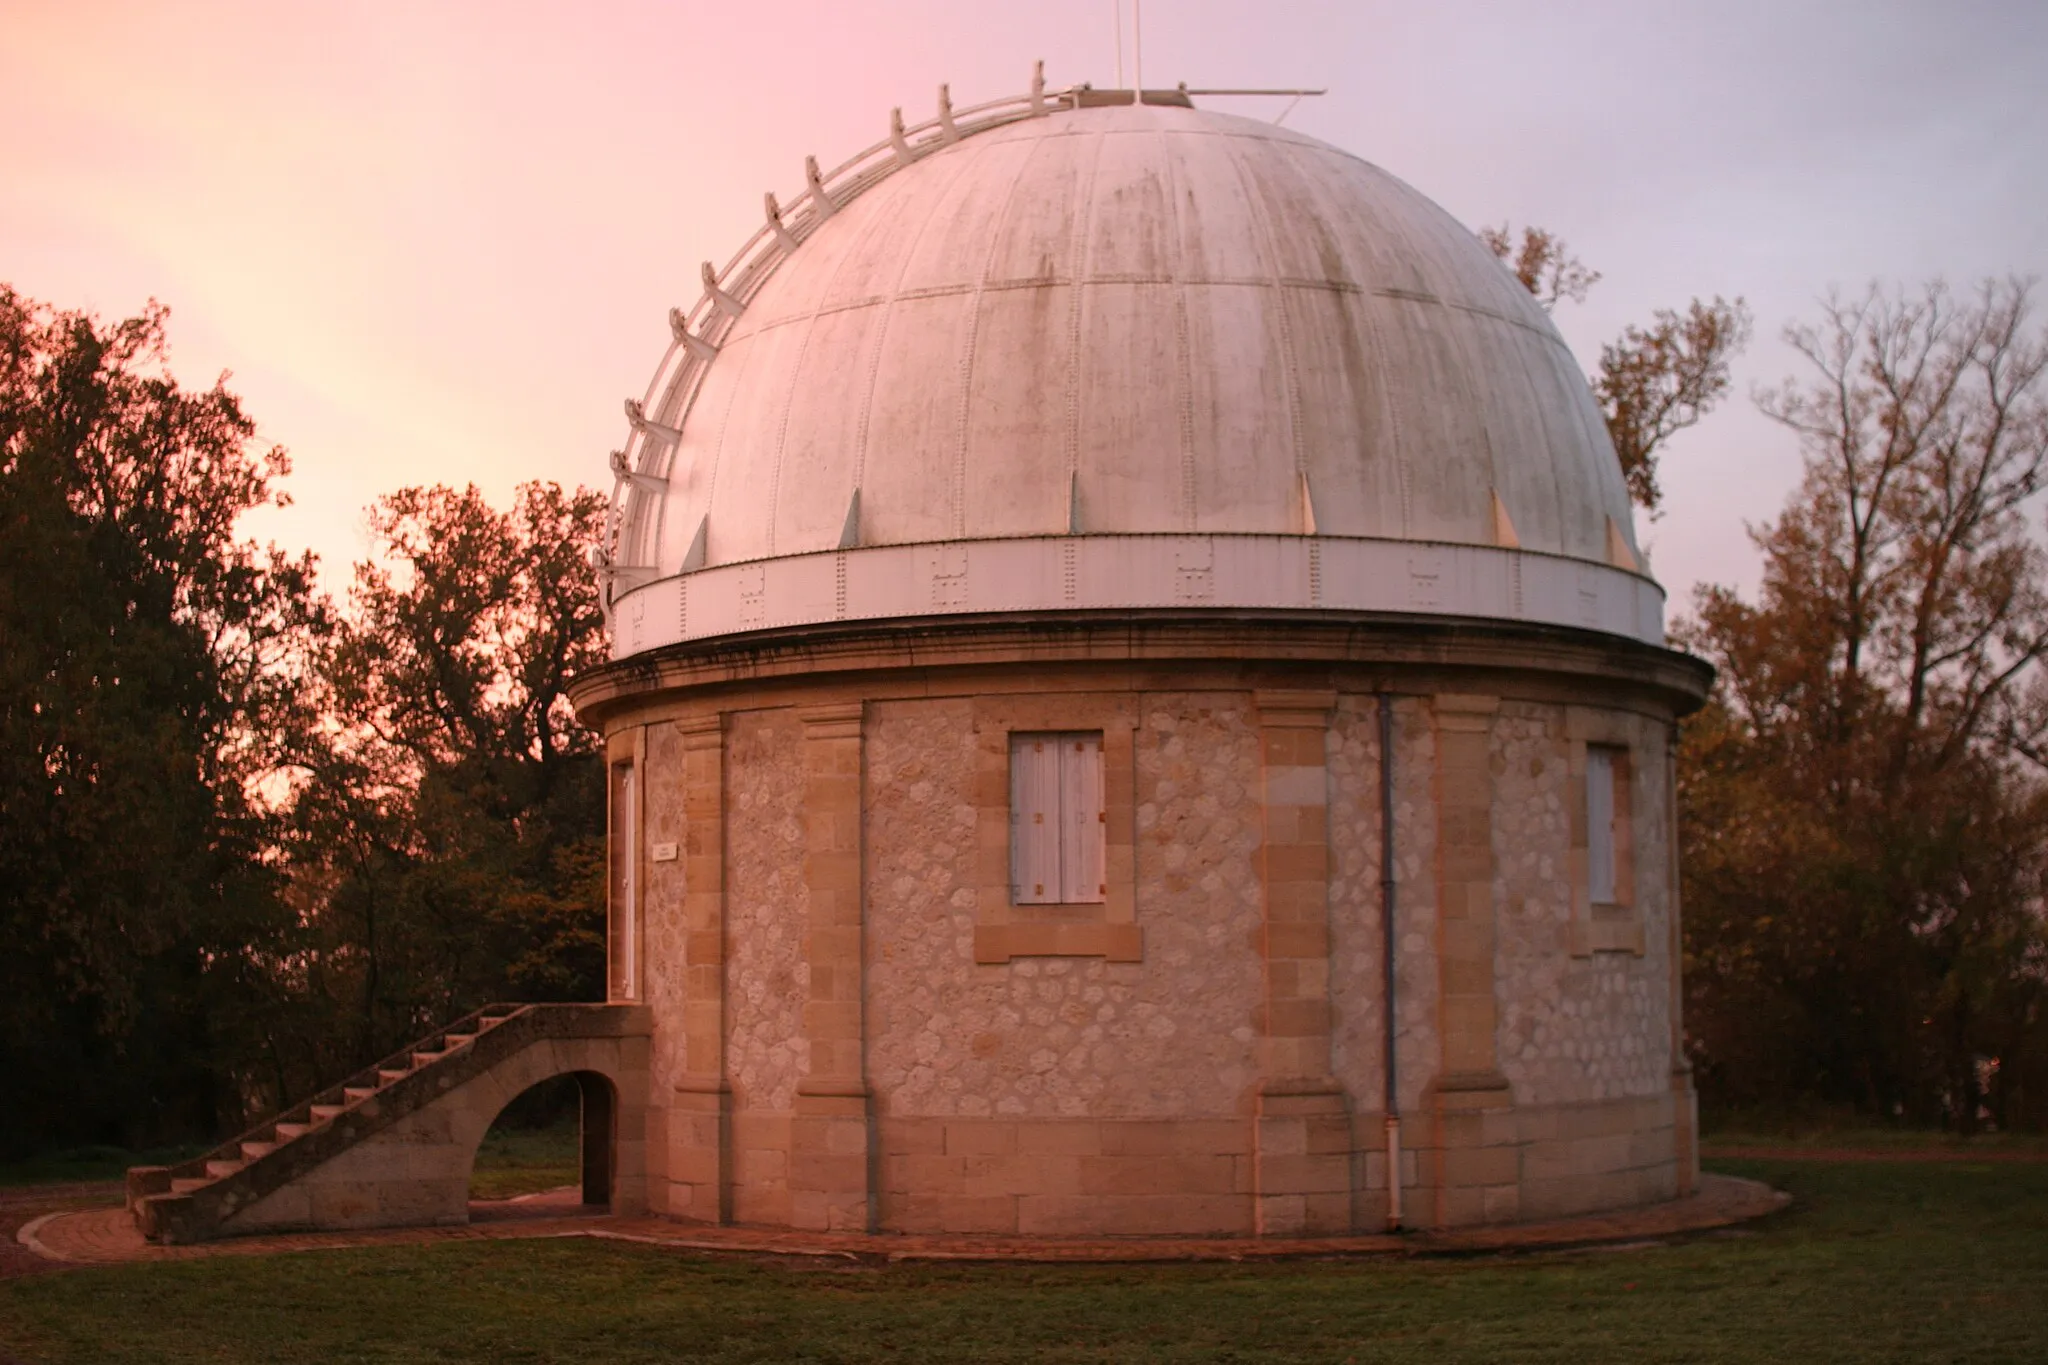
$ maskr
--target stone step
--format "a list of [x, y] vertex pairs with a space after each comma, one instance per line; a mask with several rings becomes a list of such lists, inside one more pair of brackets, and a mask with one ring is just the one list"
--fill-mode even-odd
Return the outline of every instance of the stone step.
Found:
[[245, 1141], [239, 1145], [242, 1157], [245, 1161], [254, 1161], [266, 1155], [276, 1149], [278, 1142], [251, 1141]]
[[331, 1120], [344, 1111], [346, 1104], [315, 1104], [308, 1107], [313, 1124], [324, 1123]]
[[445, 1054], [441, 1052], [413, 1052], [411, 1057], [415, 1068], [427, 1065], [437, 1060]]
[[384, 1069], [380, 1068], [377, 1073], [380, 1081], [380, 1085], [387, 1085], [402, 1079], [411, 1073], [410, 1069]]
[[[285, 1122], [274, 1125], [274, 1131], [277, 1142], [281, 1144], [301, 1136], [312, 1129], [312, 1123], [292, 1123]], [[319, 1106], [325, 1108], [339, 1112], [339, 1106]], [[317, 1122], [321, 1116], [316, 1114], [314, 1117]]]
[[175, 1194], [189, 1193], [204, 1187], [212, 1182], [209, 1178], [192, 1177], [174, 1178], [171, 1183], [171, 1192]]
[[451, 1051], [474, 1040], [477, 1034], [449, 1034], [444, 1036], [445, 1051]]
[[347, 1104], [353, 1104], [373, 1096], [376, 1092], [376, 1087], [349, 1086], [344, 1088], [345, 1100]]
[[208, 1179], [217, 1179], [226, 1177], [242, 1169], [246, 1163], [238, 1158], [231, 1160], [209, 1160], [206, 1164]]

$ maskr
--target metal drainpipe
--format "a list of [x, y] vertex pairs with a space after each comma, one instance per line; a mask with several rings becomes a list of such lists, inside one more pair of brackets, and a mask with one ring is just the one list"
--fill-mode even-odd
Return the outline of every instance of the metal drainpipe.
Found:
[[1379, 765], [1381, 812], [1381, 901], [1383, 977], [1383, 1054], [1385, 1131], [1387, 1171], [1387, 1230], [1399, 1231], [1402, 1221], [1400, 1121], [1396, 1061], [1396, 957], [1397, 943], [1396, 920], [1395, 839], [1393, 791], [1393, 698], [1384, 691], [1377, 694], [1379, 730]]

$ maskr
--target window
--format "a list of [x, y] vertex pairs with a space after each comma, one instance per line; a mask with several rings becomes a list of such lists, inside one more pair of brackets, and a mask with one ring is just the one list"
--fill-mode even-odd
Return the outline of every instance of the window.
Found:
[[1616, 774], [1618, 754], [1610, 748], [1589, 746], [1586, 756], [1586, 794], [1588, 837], [1588, 894], [1594, 905], [1612, 905], [1618, 901]]
[[1010, 737], [1011, 898], [1013, 904], [1100, 904], [1106, 900], [1106, 816], [1102, 732], [1013, 732]]
[[[1570, 953], [1581, 958], [1599, 952], [1627, 952], [1640, 956], [1645, 950], [1645, 922], [1636, 879], [1634, 814], [1644, 771], [1640, 768], [1639, 719], [1606, 709], [1572, 706], [1566, 710], [1566, 737], [1568, 741], [1572, 900]], [[1668, 770], [1651, 768], [1647, 775], [1652, 784], [1668, 783]]]

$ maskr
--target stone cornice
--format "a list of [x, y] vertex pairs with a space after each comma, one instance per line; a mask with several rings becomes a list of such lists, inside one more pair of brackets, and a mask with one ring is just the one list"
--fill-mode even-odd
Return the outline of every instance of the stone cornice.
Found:
[[1579, 685], [1595, 683], [1604, 695], [1635, 694], [1657, 710], [1685, 715], [1701, 704], [1713, 679], [1710, 665], [1692, 655], [1596, 631], [1528, 624], [1370, 613], [1169, 611], [1043, 612], [797, 627], [666, 647], [595, 668], [572, 683], [569, 696], [585, 724], [601, 728], [625, 706], [798, 685], [804, 680], [934, 676], [1023, 667], [1261, 663], [1290, 678], [1270, 685], [1358, 688], [1336, 676], [1368, 672], [1372, 689], [1442, 691], [1413, 685], [1421, 674], [1456, 674], [1460, 692], [1496, 691], [1504, 678], [1520, 675]]

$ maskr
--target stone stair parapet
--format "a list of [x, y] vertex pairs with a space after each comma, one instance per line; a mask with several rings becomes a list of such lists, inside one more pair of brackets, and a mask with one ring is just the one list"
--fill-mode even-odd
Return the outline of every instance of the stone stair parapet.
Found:
[[645, 1006], [590, 1004], [500, 1004], [483, 1007], [268, 1119], [203, 1155], [176, 1165], [134, 1167], [126, 1173], [126, 1202], [141, 1232], [152, 1241], [170, 1243], [200, 1242], [221, 1233], [225, 1222], [265, 1198], [537, 1043], [558, 1039], [646, 1037], [651, 1031], [651, 1014]]

